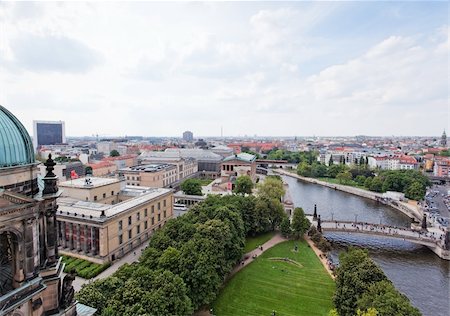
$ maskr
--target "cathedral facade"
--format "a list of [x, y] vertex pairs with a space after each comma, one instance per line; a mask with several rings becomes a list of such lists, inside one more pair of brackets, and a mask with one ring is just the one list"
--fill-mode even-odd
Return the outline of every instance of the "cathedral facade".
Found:
[[53, 172], [54, 163], [50, 156], [46, 163], [46, 174], [40, 186], [38, 182], [37, 170], [31, 138], [23, 126], [12, 113], [0, 105], [0, 315], [22, 316], [61, 315], [77, 315], [77, 305], [73, 298], [74, 292], [71, 283], [74, 277], [68, 274], [63, 280], [63, 264], [58, 256], [56, 212], [57, 208], [56, 199], [60, 193], [57, 184], [57, 178]]

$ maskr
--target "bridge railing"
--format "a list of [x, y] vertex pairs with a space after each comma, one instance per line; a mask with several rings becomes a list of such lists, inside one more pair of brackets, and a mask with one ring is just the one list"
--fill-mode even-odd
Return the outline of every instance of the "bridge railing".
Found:
[[376, 235], [398, 237], [410, 240], [432, 243], [438, 245], [443, 243], [443, 239], [432, 236], [428, 236], [424, 235], [419, 231], [415, 231], [408, 229], [394, 226], [382, 225], [375, 224], [369, 223], [345, 221], [322, 221], [321, 224], [322, 230], [348, 232], [365, 232]]

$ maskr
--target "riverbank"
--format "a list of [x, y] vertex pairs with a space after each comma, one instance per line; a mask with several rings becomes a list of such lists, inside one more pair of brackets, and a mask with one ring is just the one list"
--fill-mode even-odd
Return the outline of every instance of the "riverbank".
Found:
[[358, 188], [350, 186], [339, 184], [335, 184], [323, 181], [313, 178], [304, 177], [292, 172], [287, 171], [282, 169], [274, 169], [273, 171], [277, 173], [295, 178], [310, 183], [316, 184], [327, 187], [344, 192], [359, 196], [364, 198], [373, 200], [382, 203], [402, 212], [402, 213], [415, 221], [421, 222], [422, 216], [420, 210], [417, 206], [411, 205], [407, 203], [398, 201], [386, 200], [383, 196], [383, 194]]

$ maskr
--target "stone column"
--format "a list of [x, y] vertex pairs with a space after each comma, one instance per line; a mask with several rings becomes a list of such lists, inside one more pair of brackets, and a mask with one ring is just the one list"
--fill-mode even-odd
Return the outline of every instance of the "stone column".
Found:
[[91, 246], [93, 255], [96, 255], [98, 250], [97, 247], [97, 241], [96, 243], [97, 236], [96, 229], [95, 227], [91, 227]]
[[[24, 232], [23, 236], [24, 240], [24, 250], [22, 254], [18, 253], [20, 248], [18, 244], [15, 248], [16, 254], [15, 270], [15, 274], [14, 279], [18, 282], [22, 282], [24, 275], [26, 279], [33, 277], [35, 273], [35, 269], [39, 264], [39, 258], [38, 249], [36, 249], [35, 240], [39, 239], [38, 238], [38, 233], [35, 227], [36, 223], [34, 218], [30, 218], [23, 221]], [[20, 267], [20, 260], [24, 258], [23, 274], [21, 278], [18, 274], [22, 267]]]
[[56, 262], [57, 252], [57, 239], [56, 216], [56, 206], [53, 202], [46, 205], [45, 217], [46, 235], [46, 249], [47, 259], [49, 264]]
[[81, 229], [80, 224], [75, 224], [76, 228], [76, 249], [77, 251], [81, 251], [81, 240], [80, 242]]
[[74, 249], [74, 225], [73, 223], [69, 223], [69, 249], [72, 250]]
[[88, 227], [89, 226], [85, 225], [83, 227], [83, 233], [84, 237], [83, 244], [83, 252], [86, 253], [88, 252]]

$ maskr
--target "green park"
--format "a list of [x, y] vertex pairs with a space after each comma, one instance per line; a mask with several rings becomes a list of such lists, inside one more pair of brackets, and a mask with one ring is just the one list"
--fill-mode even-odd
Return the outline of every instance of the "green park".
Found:
[[[299, 241], [286, 241], [267, 250], [250, 264], [235, 275], [227, 282], [213, 305], [213, 315], [271, 315], [274, 310], [276, 315], [327, 315], [332, 308], [332, 298], [335, 288], [334, 282], [329, 275], [313, 251], [304, 240]], [[295, 245], [299, 246], [295, 252]]]

